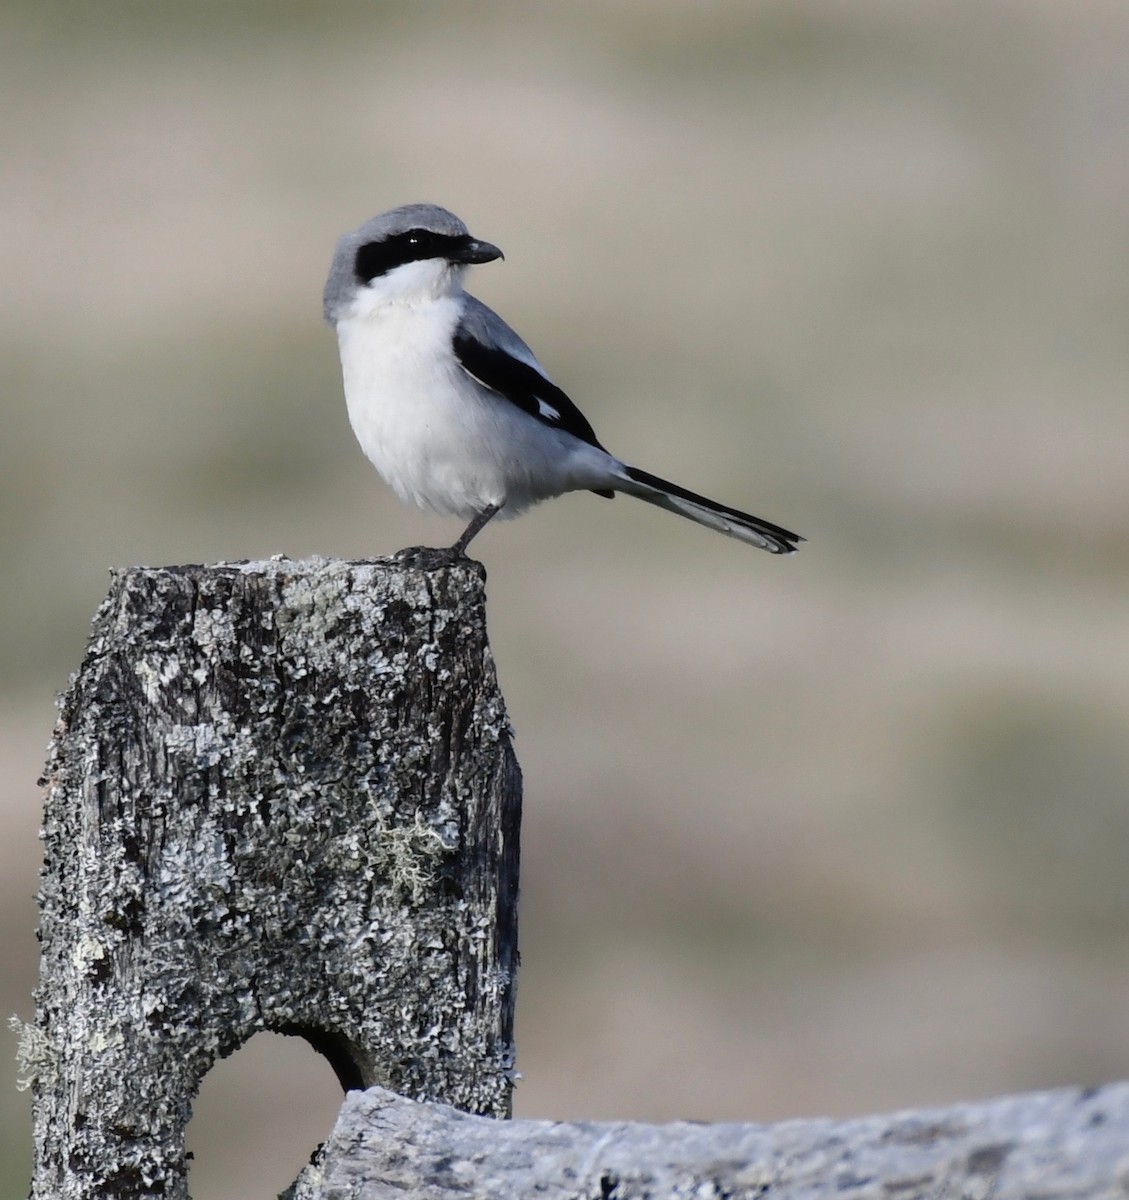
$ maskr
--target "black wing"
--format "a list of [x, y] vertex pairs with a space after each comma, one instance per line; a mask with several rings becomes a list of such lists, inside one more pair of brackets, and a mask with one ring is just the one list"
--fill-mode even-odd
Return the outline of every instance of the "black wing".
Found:
[[454, 334], [453, 349], [463, 369], [485, 387], [503, 397], [548, 427], [562, 430], [595, 447], [603, 449], [588, 421], [567, 395], [533, 366], [498, 346], [487, 345], [461, 328]]

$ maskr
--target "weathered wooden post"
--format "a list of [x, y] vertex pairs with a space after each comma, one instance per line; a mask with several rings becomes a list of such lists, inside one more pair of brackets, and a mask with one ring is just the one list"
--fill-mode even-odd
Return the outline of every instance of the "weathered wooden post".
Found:
[[42, 963], [34, 1031], [35, 1200], [186, 1198], [185, 1134], [193, 1099], [210, 1065], [262, 1030], [302, 1035], [326, 1055], [346, 1089], [381, 1084], [401, 1094], [494, 1116], [508, 1115], [512, 1077], [520, 775], [485, 633], [484, 572], [477, 564], [408, 557], [370, 563], [277, 561], [121, 571], [97, 615], [85, 660], [63, 701], [47, 772], [41, 917]]
[[302, 1035], [326, 1055], [349, 1093], [330, 1141], [289, 1192], [293, 1200], [687, 1200], [1031, 1200], [1105, 1200], [1129, 1195], [1129, 1083], [1024, 1095], [924, 1112], [764, 1125], [643, 1124], [486, 1120], [510, 1113], [521, 781], [486, 639], [482, 568], [434, 554], [405, 554], [381, 563], [254, 563], [119, 572], [96, 619], [87, 655], [63, 703], [48, 771], [41, 929], [43, 952], [36, 1025], [24, 1033], [24, 1056], [34, 1077], [36, 1157], [33, 1200], [186, 1198], [184, 1138], [194, 1096], [210, 1065], [262, 1029]]

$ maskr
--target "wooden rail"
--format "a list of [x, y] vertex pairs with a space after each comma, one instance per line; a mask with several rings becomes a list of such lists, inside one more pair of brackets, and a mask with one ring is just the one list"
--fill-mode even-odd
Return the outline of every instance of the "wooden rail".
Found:
[[84, 662], [63, 701], [47, 772], [41, 910], [42, 964], [35, 1025], [24, 1030], [23, 1057], [33, 1084], [36, 1151], [32, 1200], [187, 1198], [185, 1135], [194, 1097], [209, 1067], [261, 1030], [301, 1035], [325, 1055], [348, 1093], [333, 1136], [287, 1194], [295, 1200], [1061, 1200], [1107, 1200], [1129, 1196], [1129, 1084], [1007, 1098], [989, 1103], [847, 1121], [795, 1121], [772, 1126], [507, 1121], [511, 1099], [521, 781], [486, 636], [483, 570], [473, 562], [408, 551], [379, 563], [280, 561], [121, 571], [97, 614]]

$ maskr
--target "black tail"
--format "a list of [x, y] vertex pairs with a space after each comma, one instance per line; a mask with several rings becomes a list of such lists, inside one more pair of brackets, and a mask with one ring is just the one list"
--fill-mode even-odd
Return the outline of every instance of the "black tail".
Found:
[[625, 485], [616, 488], [710, 528], [776, 554], [787, 555], [795, 552], [803, 537], [757, 517], [723, 505], [636, 468], [625, 467], [626, 476]]

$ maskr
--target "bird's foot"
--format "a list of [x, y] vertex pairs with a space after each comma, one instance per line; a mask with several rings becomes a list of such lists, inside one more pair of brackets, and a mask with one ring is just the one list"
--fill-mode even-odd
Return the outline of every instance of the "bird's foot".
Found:
[[407, 566], [425, 570], [437, 570], [471, 562], [463, 549], [457, 546], [447, 547], [438, 547], [412, 546], [400, 550], [393, 557], [394, 561]]

